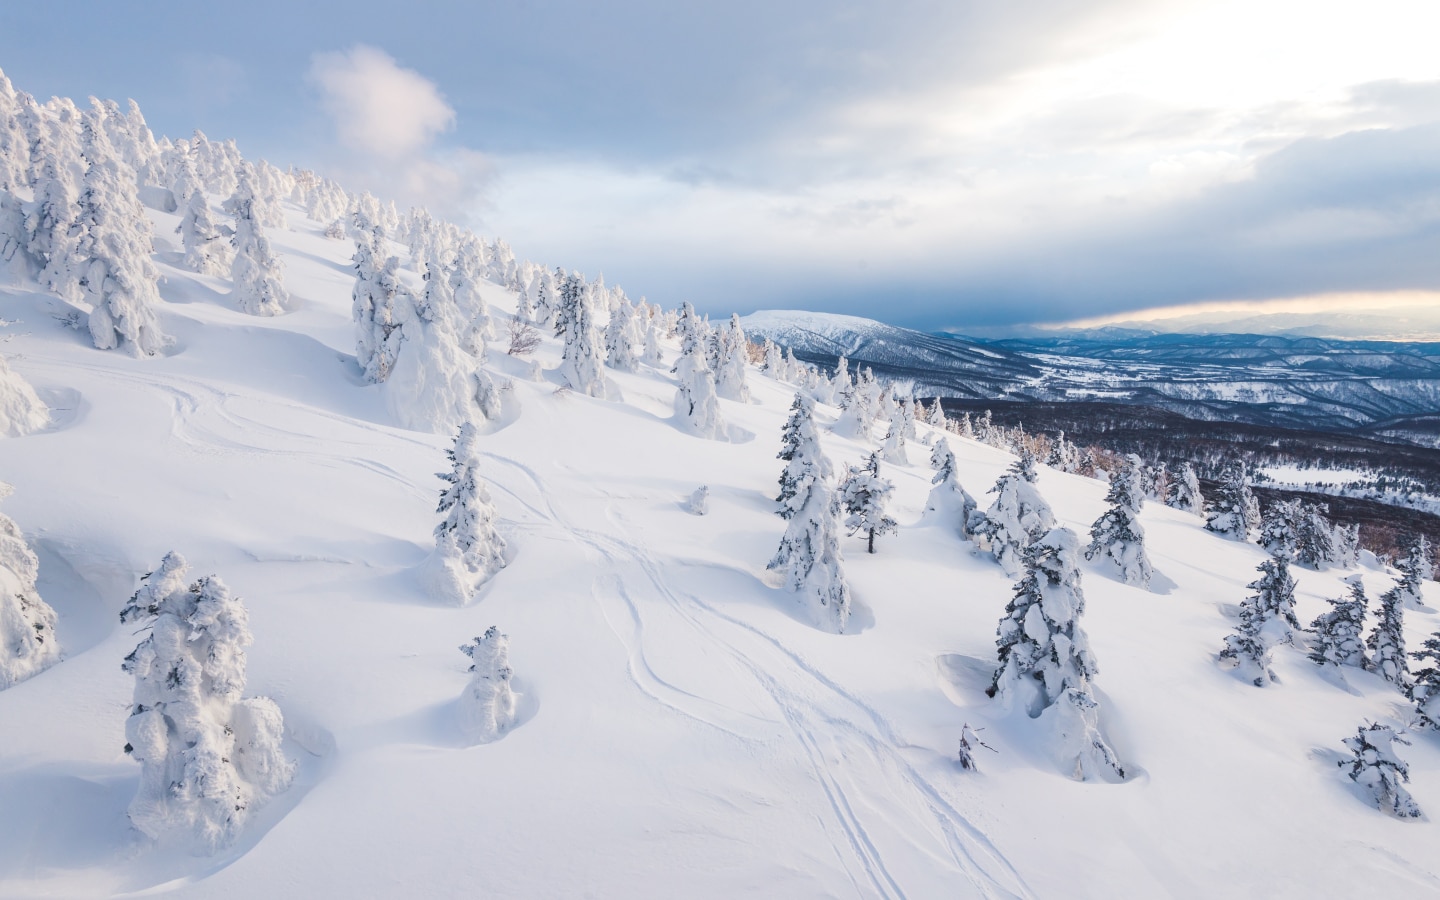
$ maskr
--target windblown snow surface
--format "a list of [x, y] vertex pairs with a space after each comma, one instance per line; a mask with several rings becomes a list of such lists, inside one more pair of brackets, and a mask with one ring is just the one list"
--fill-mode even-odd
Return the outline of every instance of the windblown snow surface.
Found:
[[[1200, 519], [1150, 503], [1142, 513], [1154, 566], [1177, 586], [1162, 595], [1124, 586], [1086, 564], [1084, 622], [1098, 660], [1103, 727], [1131, 773], [1123, 784], [1075, 783], [1057, 767], [1041, 724], [986, 698], [996, 629], [1013, 584], [946, 526], [920, 520], [929, 485], [928, 450], [911, 444], [912, 467], [888, 466], [902, 530], [867, 556], [859, 536], [845, 543], [857, 609], [847, 635], [821, 633], [764, 568], [784, 528], [774, 513], [779, 435], [794, 389], [749, 371], [754, 403], [721, 402], [726, 419], [755, 437], [732, 444], [698, 439], [675, 427], [667, 368], [608, 374], [624, 400], [591, 400], [530, 377], [531, 363], [491, 348], [493, 376], [512, 379], [516, 414], [481, 437], [484, 467], [513, 558], [468, 608], [445, 607], [424, 595], [415, 568], [429, 552], [447, 437], [396, 428], [377, 387], [363, 385], [353, 357], [348, 241], [332, 241], [292, 206], [290, 231], [271, 232], [299, 309], [270, 320], [233, 310], [224, 280], [191, 275], [162, 247], [162, 326], [179, 340], [170, 355], [148, 361], [96, 350], [53, 315], [59, 303], [27, 282], [0, 286], [11, 363], [53, 407], [49, 430], [0, 441], [0, 477], [17, 488], [4, 505], [40, 553], [42, 596], [57, 609], [65, 661], [0, 695], [0, 896], [162, 894], [211, 897], [505, 896], [510, 897], [1193, 897], [1434, 896], [1440, 893], [1440, 838], [1432, 821], [1397, 822], [1374, 809], [1335, 765], [1361, 720], [1404, 717], [1404, 698], [1369, 673], [1327, 678], [1294, 647], [1277, 651], [1280, 684], [1257, 690], [1214, 662], [1263, 552], [1204, 533]], [[285, 714], [288, 753], [301, 764], [295, 786], [252, 817], [241, 840], [212, 858], [149, 847], [126, 822], [140, 768], [121, 751], [132, 682], [119, 663], [141, 638], [116, 616], [144, 573], [172, 548], [245, 598], [254, 634], [247, 693], [273, 697]], [[456, 648], [494, 623], [509, 635], [519, 724], [494, 744], [465, 746], [455, 719], [468, 661]], [[1063, 523], [1083, 534], [1103, 509], [1104, 483], [1042, 469], [1039, 486]], [[1408, 755], [1416, 801], [1440, 816], [1440, 739], [1417, 734]], [[964, 485], [980, 499], [1011, 459], [1000, 451], [952, 437]], [[1298, 571], [1300, 618], [1307, 622], [1343, 591], [1339, 573]], [[996, 752], [980, 751], [978, 775], [960, 770], [956, 742], [967, 721]], [[874, 447], [824, 433], [825, 450], [837, 462], [856, 462]], [[1440, 623], [1432, 613], [1409, 613], [1410, 647]], [[687, 513], [687, 498], [708, 484], [709, 515]], [[495, 285], [486, 297], [503, 317], [515, 298]], [[1363, 573], [1372, 598], [1391, 582], [1373, 566]], [[553, 370], [560, 350], [548, 339], [535, 356]], [[153, 212], [158, 235], [172, 234], [175, 217]]]

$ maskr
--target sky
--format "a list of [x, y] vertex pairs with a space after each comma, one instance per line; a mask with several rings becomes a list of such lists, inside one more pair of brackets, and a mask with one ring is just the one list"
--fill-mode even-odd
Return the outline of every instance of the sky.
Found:
[[861, 315], [921, 329], [989, 332], [1072, 320], [1123, 320], [1135, 312], [1244, 303], [1391, 308], [1394, 298], [1440, 291], [1440, 12], [1435, 0], [794, 0], [788, 3], [541, 0], [216, 4], [50, 0], [8, 8], [0, 38], [0, 70], [36, 96], [135, 98], [158, 133], [234, 137], [246, 154], [306, 167], [507, 239], [520, 257], [580, 270], [669, 306], [688, 299], [715, 315], [766, 308], [806, 308]]

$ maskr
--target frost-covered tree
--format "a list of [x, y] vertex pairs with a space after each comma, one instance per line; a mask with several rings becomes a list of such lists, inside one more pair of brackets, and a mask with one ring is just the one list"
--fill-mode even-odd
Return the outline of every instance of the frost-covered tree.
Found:
[[[874, 425], [880, 418], [883, 387], [877, 382], [869, 367], [859, 371], [854, 387], [844, 384], [837, 388], [836, 397], [842, 408], [842, 413], [833, 427], [834, 433], [869, 441]], [[836, 378], [840, 379], [844, 373], [837, 371]]]
[[1246, 541], [1260, 523], [1258, 505], [1250, 488], [1248, 480], [1240, 466], [1232, 466], [1224, 474], [1207, 516], [1206, 529], [1236, 541]]
[[[944, 411], [940, 398], [937, 396], [925, 417], [926, 423], [935, 428], [943, 432], [949, 430], [949, 421]], [[1063, 431], [1061, 436], [1063, 440]]]
[[413, 304], [409, 291], [400, 280], [398, 257], [388, 257], [382, 265], [377, 265], [375, 255], [379, 242], [363, 238], [358, 240], [353, 262], [356, 280], [352, 293], [352, 318], [356, 325], [356, 358], [367, 382], [373, 384], [383, 383], [389, 378], [398, 358], [403, 337], [403, 322], [410, 317], [408, 308]]
[[277, 706], [269, 698], [240, 698], [246, 681], [246, 648], [253, 642], [244, 606], [215, 575], [188, 583], [185, 560], [171, 552], [145, 581], [120, 614], [122, 623], [143, 623], [151, 632], [125, 660], [122, 668], [136, 679], [124, 750], [142, 764], [140, 787], [128, 810], [131, 822], [151, 839], [177, 831], [213, 850], [234, 841], [252, 810], [290, 785], [295, 766], [282, 753], [283, 718]]
[[22, 104], [20, 96], [4, 73], [0, 71], [0, 191], [13, 191], [18, 188], [30, 186], [27, 174], [29, 159], [29, 147], [27, 137], [20, 120]]
[[715, 372], [717, 396], [741, 402], [749, 402], [750, 396], [746, 375], [748, 360], [748, 342], [740, 323], [738, 314], [732, 314], [728, 327], [717, 328], [718, 363]]
[[893, 483], [879, 475], [879, 453], [871, 453], [865, 466], [847, 466], [847, 473], [840, 486], [840, 502], [842, 511], [846, 514], [844, 524], [851, 534], [864, 533], [867, 543], [867, 552], [875, 553], [875, 538], [897, 531], [897, 522], [887, 513], [886, 508], [894, 489]]
[[601, 398], [605, 397], [605, 381], [602, 366], [603, 355], [601, 351], [599, 335], [594, 325], [591, 305], [578, 275], [571, 274], [562, 290], [560, 305], [556, 318], [557, 333], [563, 338], [562, 360], [558, 371], [562, 380], [578, 393]]
[[778, 457], [787, 463], [781, 478], [778, 514], [788, 522], [785, 533], [767, 569], [784, 571], [787, 589], [801, 594], [818, 627], [842, 633], [850, 615], [850, 592], [843, 573], [843, 558], [839, 543], [839, 506], [831, 484], [832, 465], [821, 449], [812, 418], [813, 401], [798, 394], [791, 408], [792, 413], [782, 432], [782, 449]]
[[1416, 709], [1416, 726], [1440, 730], [1440, 632], [1435, 632], [1425, 639], [1421, 650], [1411, 653], [1412, 658], [1423, 665], [1413, 673], [1413, 680], [1407, 692]]
[[978, 764], [975, 759], [974, 753], [977, 748], [983, 748], [995, 752], [994, 748], [984, 743], [977, 734], [985, 729], [974, 729], [965, 722], [962, 727], [959, 743], [959, 764], [964, 771], [978, 771]]
[[926, 506], [926, 515], [932, 514], [955, 529], [962, 538], [970, 537], [970, 524], [977, 510], [977, 503], [959, 482], [955, 457], [946, 439], [941, 437], [932, 448], [930, 464], [935, 473], [931, 478], [932, 487]]
[[1357, 523], [1351, 526], [1336, 524], [1333, 529], [1331, 542], [1334, 549], [1334, 561], [1337, 567], [1344, 569], [1354, 568], [1358, 563], [1360, 547], [1359, 534], [1360, 525]]
[[906, 451], [906, 441], [903, 431], [903, 423], [897, 419], [891, 422], [882, 443], [882, 452], [887, 462], [898, 465], [910, 465]]
[[192, 192], [186, 202], [185, 211], [175, 231], [181, 235], [185, 266], [195, 272], [208, 275], [219, 275], [231, 270], [231, 247], [210, 214], [209, 204], [203, 192], [197, 189]]
[[1204, 502], [1198, 477], [1191, 463], [1186, 462], [1170, 480], [1164, 501], [1168, 506], [1198, 515], [1204, 515]]
[[606, 356], [606, 364], [621, 371], [634, 372], [638, 368], [639, 360], [635, 351], [635, 322], [634, 309], [627, 300], [623, 300], [611, 316], [604, 333]]
[[1265, 512], [1262, 518], [1258, 542], [1271, 556], [1294, 561], [1297, 542], [1297, 523], [1302, 513], [1300, 502], [1296, 500], [1276, 500]]
[[1367, 789], [1378, 809], [1398, 818], [1419, 818], [1422, 814], [1421, 809], [1402, 785], [1409, 782], [1408, 765], [1399, 757], [1394, 745], [1399, 744], [1409, 746], [1409, 742], [1389, 726], [1378, 723], [1368, 723], [1359, 727], [1356, 735], [1342, 742], [1354, 754], [1352, 759], [1339, 761], [1338, 766], [1349, 769], [1346, 774], [1356, 783]]
[[[0, 512], [0, 691], [35, 675], [59, 661], [61, 650], [55, 631], [56, 613], [37, 593], [38, 560], [15, 522]], [[10, 486], [0, 482], [0, 499], [10, 493]]]
[[1325, 568], [1327, 564], [1337, 562], [1339, 557], [1335, 539], [1336, 531], [1327, 516], [1328, 508], [1319, 504], [1301, 503], [1298, 509], [1298, 515], [1295, 525], [1295, 563], [1303, 567], [1318, 570]]
[[1396, 565], [1402, 576], [1397, 586], [1402, 593], [1405, 606], [1413, 609], [1424, 605], [1423, 585], [1433, 579], [1433, 549], [1427, 537], [1422, 532], [1405, 536], [1404, 542], [1404, 555]]
[[715, 385], [714, 375], [706, 364], [702, 340], [689, 341], [689, 350], [683, 350], [671, 371], [677, 377], [677, 388], [674, 403], [676, 420], [686, 430], [700, 437], [718, 440], [726, 440], [730, 432], [721, 415]]
[[1105, 501], [1111, 505], [1093, 524], [1090, 531], [1091, 539], [1084, 556], [1093, 560], [1098, 556], [1108, 561], [1123, 583], [1148, 588], [1154, 571], [1144, 546], [1144, 530], [1138, 519], [1144, 501], [1138, 484], [1143, 464], [1138, 456], [1131, 454], [1111, 481]]
[[92, 163], [86, 173], [75, 225], [75, 268], [85, 300], [91, 304], [88, 323], [93, 342], [98, 349], [124, 349], [136, 356], [155, 356], [172, 341], [161, 331], [155, 312], [160, 300], [157, 287], [159, 272], [151, 261], [152, 239], [149, 221], [137, 196], [134, 172], [114, 158]]
[[1098, 728], [1098, 702], [1093, 695], [1091, 681], [1099, 670], [1080, 621], [1084, 608], [1076, 535], [1067, 528], [1053, 528], [1024, 550], [1024, 576], [1018, 583], [997, 630], [999, 664], [987, 694], [1026, 709], [1032, 719], [1048, 712], [1060, 739], [1058, 750], [1070, 774], [1078, 780], [1124, 778], [1124, 769]]
[[686, 502], [685, 509], [693, 515], [703, 516], [708, 514], [709, 487], [705, 485], [700, 485], [690, 496]]
[[1017, 576], [1022, 569], [1024, 549], [1034, 540], [1052, 529], [1056, 524], [1053, 512], [1034, 484], [1033, 473], [1033, 460], [1022, 454], [988, 491], [997, 497], [982, 516], [976, 516], [970, 530], [980, 549], [990, 552], [1009, 577]]
[[460, 727], [470, 741], [475, 744], [492, 742], [504, 735], [514, 723], [516, 711], [516, 699], [511, 686], [512, 671], [508, 660], [508, 636], [499, 632], [498, 627], [490, 626], [484, 634], [458, 649], [473, 661], [468, 669], [472, 678], [460, 698], [459, 711]]
[[785, 371], [785, 361], [782, 351], [769, 337], [763, 338], [761, 372], [772, 379], [779, 380], [784, 380]]
[[263, 232], [261, 216], [256, 197], [255, 172], [249, 164], [244, 164], [239, 172], [236, 192], [223, 205], [224, 211], [235, 218], [232, 239], [234, 254], [231, 269], [233, 285], [232, 294], [240, 311], [251, 315], [272, 316], [281, 314], [289, 302], [289, 295], [283, 285], [280, 263]]
[[1318, 665], [1350, 666], [1364, 668], [1366, 664], [1363, 628], [1367, 602], [1361, 575], [1352, 575], [1343, 580], [1349, 587], [1349, 596], [1329, 599], [1330, 608], [1315, 619], [1310, 626], [1315, 635], [1309, 658]]
[[442, 489], [437, 509], [444, 517], [434, 530], [436, 546], [424, 565], [423, 576], [430, 591], [446, 602], [457, 606], [468, 603], [482, 584], [505, 566], [506, 543], [496, 529], [497, 514], [486, 485], [479, 475], [478, 435], [473, 425], [466, 423], [460, 427], [452, 449], [446, 452], [452, 469], [437, 476], [447, 485]]
[[38, 431], [46, 427], [50, 421], [50, 411], [29, 383], [21, 375], [10, 368], [4, 358], [0, 355], [0, 437], [18, 437]]
[[1403, 617], [1405, 594], [1399, 583], [1379, 597], [1380, 608], [1375, 626], [1365, 643], [1370, 654], [1366, 667], [1404, 690], [1410, 682], [1403, 629]]
[[40, 161], [38, 177], [34, 185], [34, 202], [29, 204], [24, 223], [26, 237], [25, 248], [38, 271], [37, 281], [67, 300], [79, 300], [81, 294], [77, 271], [77, 262], [74, 258], [77, 233], [72, 230], [78, 211], [75, 194], [56, 154], [50, 152]]
[[651, 316], [646, 326], [643, 358], [646, 363], [657, 366], [663, 365], [663, 354], [659, 342], [659, 325], [655, 316]]
[[1226, 646], [1219, 654], [1219, 659], [1236, 670], [1246, 680], [1260, 688], [1278, 679], [1271, 668], [1274, 647], [1292, 642], [1294, 634], [1299, 628], [1294, 609], [1294, 581], [1288, 570], [1288, 561], [1282, 556], [1263, 561], [1258, 568], [1261, 577], [1247, 586], [1255, 592], [1241, 604], [1240, 623], [1236, 631], [1226, 638]]

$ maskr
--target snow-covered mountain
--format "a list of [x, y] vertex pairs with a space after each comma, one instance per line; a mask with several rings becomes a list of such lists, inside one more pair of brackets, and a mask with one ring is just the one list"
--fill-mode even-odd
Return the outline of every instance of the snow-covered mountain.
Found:
[[[14, 264], [0, 282], [5, 362], [45, 408], [0, 442], [0, 477], [15, 488], [0, 510], [18, 525], [0, 557], [0, 601], [30, 590], [54, 609], [60, 661], [0, 692], [0, 896], [386, 896], [882, 897], [1431, 896], [1440, 889], [1434, 822], [1392, 818], [1341, 767], [1362, 721], [1409, 722], [1413, 705], [1377, 673], [1311, 663], [1303, 635], [1274, 647], [1276, 682], [1259, 689], [1217, 663], [1266, 552], [1207, 532], [1199, 516], [1151, 502], [1140, 511], [1152, 589], [1122, 582], [1104, 560], [1086, 561], [1062, 530], [1045, 539], [1062, 579], [1008, 636], [1079, 622], [1053, 649], [1088, 668], [1045, 690], [1077, 688], [1069, 719], [986, 693], [998, 666], [996, 632], [1018, 584], [947, 515], [932, 512], [931, 446], [944, 436], [955, 456], [949, 478], [988, 507], [986, 490], [1017, 463], [1012, 454], [919, 422], [908, 445], [888, 441], [889, 513], [899, 525], [867, 554], [864, 535], [844, 533], [828, 562], [849, 587], [850, 619], [842, 634], [823, 630], [768, 564], [788, 526], [775, 512], [780, 450], [797, 393], [809, 395], [817, 448], [842, 472], [877, 452], [882, 426], [847, 433], [814, 373], [740, 368], [744, 391], [704, 391], [704, 376], [677, 390], [676, 360], [704, 365], [673, 313], [633, 371], [608, 366], [582, 391], [577, 319], [512, 356], [532, 296], [505, 286], [515, 269], [503, 263], [459, 280], [474, 318], [459, 357], [441, 327], [463, 301], [438, 295], [425, 241], [350, 230], [284, 195], [263, 233], [282, 267], [286, 302], [272, 316], [247, 314], [230, 275], [196, 273], [174, 236], [190, 206], [170, 211], [158, 191], [142, 214], [154, 234], [154, 332], [173, 339], [153, 356], [97, 349], [88, 301], [62, 299]], [[243, 694], [273, 700], [293, 778], [212, 851], [141, 835], [132, 801], [140, 794], [183, 811], [194, 781], [142, 781], [141, 740], [155, 691], [184, 688], [192, 670], [136, 676], [136, 646], [155, 635], [170, 660], [211, 639], [223, 623], [195, 614], [192, 632], [137, 623], [131, 598], [173, 549], [196, 577], [216, 573], [248, 612], [247, 624], [224, 602], [231, 651], [251, 634]], [[470, 458], [493, 503], [505, 561], [463, 606], [444, 601], [427, 577], [450, 452]], [[1041, 466], [1007, 483], [1082, 538], [1108, 508], [1106, 483]], [[489, 743], [467, 730], [490, 626], [509, 637], [508, 661], [486, 658], [514, 692], [513, 723]], [[1359, 578], [1373, 599], [1395, 578], [1371, 558], [1351, 570], [1295, 570], [1298, 621], [1308, 624]], [[983, 378], [1024, 380], [1044, 365], [1011, 351], [933, 337], [921, 349]], [[1440, 811], [1440, 739], [1418, 729], [1402, 747], [1420, 808]], [[890, 330], [828, 332], [828, 316], [805, 330], [847, 352], [896, 352], [916, 374], [927, 368]], [[424, 379], [458, 371], [478, 432], [460, 453], [446, 420], [451, 383]], [[1076, 780], [1076, 739], [1114, 750], [1124, 777]], [[1402, 623], [1411, 648], [1440, 626], [1435, 584]], [[198, 202], [218, 223], [240, 214], [225, 193], [200, 188]], [[595, 283], [562, 279], [575, 304], [602, 296]], [[697, 436], [693, 405], [706, 405], [718, 426]], [[593, 301], [596, 330], [626, 307]], [[236, 677], [230, 651], [203, 675]], [[978, 772], [960, 766], [960, 740], [971, 740]], [[397, 262], [369, 268], [355, 261], [369, 251]]]
[[[1360, 342], [1254, 335], [1164, 335], [1112, 328], [1078, 337], [1019, 339], [980, 343], [961, 338], [912, 331], [861, 318], [807, 312], [767, 311], [745, 318], [747, 330], [793, 348], [799, 358], [830, 365], [840, 353], [887, 376], [915, 380], [919, 392], [969, 399], [1100, 400], [1152, 406], [1197, 419], [1340, 431], [1362, 430], [1380, 423], [1433, 413], [1440, 404], [1440, 345]], [[1406, 440], [1412, 432], [1399, 424], [1380, 433]]]

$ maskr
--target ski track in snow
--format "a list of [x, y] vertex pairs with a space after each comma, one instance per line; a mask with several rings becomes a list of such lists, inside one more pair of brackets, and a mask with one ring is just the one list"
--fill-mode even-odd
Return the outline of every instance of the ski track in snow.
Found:
[[[944, 865], [939, 849], [956, 871], [984, 897], [1031, 897], [1032, 893], [1001, 851], [901, 754], [906, 744], [882, 715], [770, 635], [670, 583], [662, 566], [640, 541], [581, 526], [551, 499], [556, 494], [532, 467], [504, 455], [486, 451], [485, 456], [524, 475], [538, 499], [533, 503], [505, 489], [533, 514], [554, 524], [563, 535], [590, 548], [608, 571], [596, 577], [592, 591], [603, 615], [628, 653], [630, 678], [645, 695], [682, 715], [747, 741], [758, 741], [756, 716], [686, 690], [657, 674], [646, 653], [648, 615], [675, 615], [697, 639], [731, 658], [771, 700], [784, 727], [808, 763], [834, 817], [826, 832], [858, 893], [890, 898], [910, 896], [873, 835], [884, 835], [898, 828], [878, 807], [895, 807], [893, 795], [868, 802], [867, 786], [879, 784], [902, 790], [907, 810], [925, 812], [900, 828], [906, 836], [900, 840]], [[826, 746], [826, 731], [845, 737]], [[660, 600], [661, 610], [653, 610], [651, 597]], [[610, 522], [619, 529], [624, 525], [610, 514]], [[790, 689], [787, 684], [806, 685], [806, 690]], [[626, 575], [641, 579], [633, 585]]]

